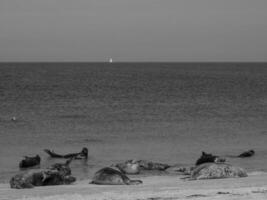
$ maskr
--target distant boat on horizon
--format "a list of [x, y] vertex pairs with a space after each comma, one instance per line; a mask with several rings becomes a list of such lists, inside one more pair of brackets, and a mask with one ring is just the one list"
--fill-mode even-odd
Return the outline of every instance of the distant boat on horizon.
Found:
[[109, 60], [109, 63], [113, 63], [113, 59], [111, 57]]

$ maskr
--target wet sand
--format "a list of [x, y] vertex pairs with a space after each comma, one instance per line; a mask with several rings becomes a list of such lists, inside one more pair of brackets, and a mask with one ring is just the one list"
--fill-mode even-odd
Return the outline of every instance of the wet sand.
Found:
[[72, 185], [58, 186], [36, 187], [33, 189], [10, 189], [8, 184], [0, 184], [0, 200], [6, 200], [12, 199], [37, 200], [41, 199], [44, 200], [61, 200], [65, 199], [70, 200], [74, 199], [81, 200], [87, 199], [94, 200], [92, 199], [103, 200], [113, 199], [115, 200], [119, 199], [130, 200], [162, 200], [184, 199], [227, 200], [235, 200], [252, 199], [263, 200], [267, 199], [267, 174], [253, 174], [245, 178], [214, 179], [210, 180], [186, 181], [177, 176], [154, 176], [141, 178], [144, 184], [128, 186], [127, 185], [117, 186], [105, 186], [88, 184], [90, 180], [79, 181]]

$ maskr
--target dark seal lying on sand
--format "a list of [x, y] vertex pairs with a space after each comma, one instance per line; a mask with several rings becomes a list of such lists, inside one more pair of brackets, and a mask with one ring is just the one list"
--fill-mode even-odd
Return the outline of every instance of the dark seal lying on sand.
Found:
[[249, 150], [245, 152], [244, 152], [237, 156], [241, 158], [249, 157], [253, 156], [255, 153], [255, 151], [253, 150]]
[[221, 163], [225, 162], [225, 158], [224, 158], [214, 155], [204, 152], [203, 151], [201, 157], [197, 160], [195, 165], [199, 165], [205, 163]]
[[106, 167], [96, 172], [92, 180], [91, 184], [108, 185], [135, 185], [140, 184], [143, 182], [140, 180], [130, 180], [125, 174], [118, 170], [108, 167]]
[[62, 158], [69, 159], [67, 158], [82, 159], [87, 159], [88, 157], [88, 149], [85, 147], [84, 147], [81, 152], [77, 153], [73, 153], [65, 154], [64, 155], [55, 153], [53, 150], [45, 149], [44, 148], [44, 152], [45, 152], [50, 156], [53, 158]]
[[23, 160], [20, 161], [19, 166], [21, 168], [26, 168], [35, 166], [40, 164], [41, 160], [40, 156], [38, 155], [37, 155], [33, 157], [25, 156]]

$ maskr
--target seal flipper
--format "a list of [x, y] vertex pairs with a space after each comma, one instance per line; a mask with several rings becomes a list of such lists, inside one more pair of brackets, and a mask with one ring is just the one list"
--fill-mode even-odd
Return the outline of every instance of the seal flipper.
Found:
[[72, 162], [74, 158], [72, 157], [70, 158], [66, 161], [64, 165], [69, 166], [71, 162]]
[[44, 173], [46, 172], [42, 172], [42, 178], [43, 176], [42, 181], [43, 183], [47, 178], [46, 174]]

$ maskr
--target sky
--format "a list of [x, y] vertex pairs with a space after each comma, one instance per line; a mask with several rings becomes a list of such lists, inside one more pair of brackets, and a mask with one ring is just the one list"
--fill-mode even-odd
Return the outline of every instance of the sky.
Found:
[[46, 61], [78, 61], [83, 62], [106, 61], [111, 57], [115, 61], [153, 61], [188, 62], [207, 61], [211, 62], [230, 61], [242, 62], [267, 61], [267, 0], [133, 0], [0, 0], [0, 62], [14, 61], [19, 62], [31, 61], [35, 62]]

